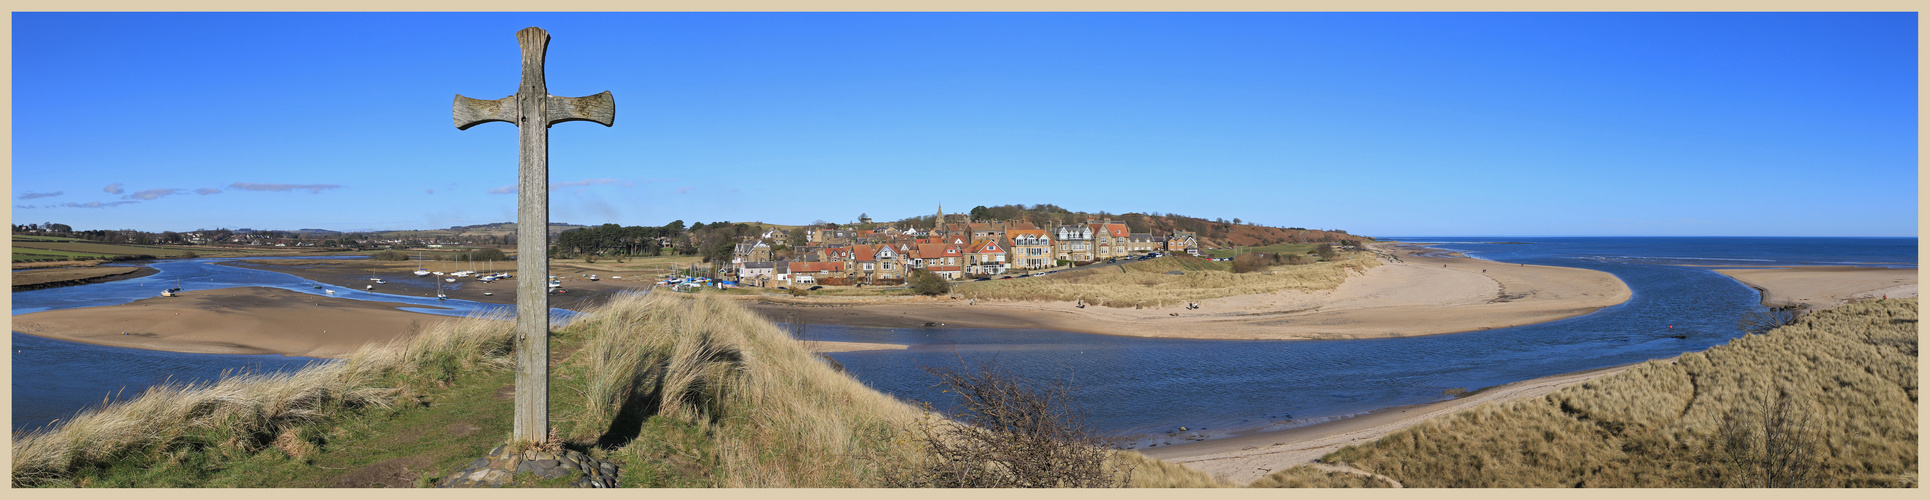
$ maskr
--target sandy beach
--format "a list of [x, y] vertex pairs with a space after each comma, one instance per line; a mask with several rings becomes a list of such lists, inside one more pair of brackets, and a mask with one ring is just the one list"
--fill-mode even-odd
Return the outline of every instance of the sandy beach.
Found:
[[930, 324], [951, 327], [1041, 329], [1128, 336], [1218, 339], [1321, 339], [1395, 337], [1460, 332], [1508, 327], [1574, 317], [1626, 301], [1631, 295], [1626, 285], [1609, 273], [1575, 268], [1511, 265], [1473, 259], [1440, 250], [1389, 246], [1382, 248], [1401, 259], [1363, 272], [1331, 291], [1291, 291], [1201, 300], [1199, 309], [1186, 309], [1183, 305], [1141, 309], [1089, 306], [1081, 309], [1071, 302], [979, 301], [974, 305], [963, 299], [907, 297], [797, 301], [786, 297], [754, 298], [752, 307], [774, 320], [871, 327], [910, 328]]
[[1543, 396], [1565, 387], [1623, 371], [1637, 363], [1539, 378], [1492, 387], [1466, 397], [1433, 403], [1384, 409], [1365, 415], [1280, 431], [1256, 432], [1219, 439], [1134, 450], [1147, 456], [1195, 468], [1240, 485], [1249, 483], [1275, 471], [1310, 463], [1347, 445], [1365, 443], [1432, 418], [1447, 415], [1487, 403]]
[[1824, 309], [1852, 300], [1889, 297], [1894, 298], [1918, 296], [1917, 270], [1837, 266], [1806, 267], [1751, 269], [1719, 269], [1715, 271], [1762, 291], [1764, 305], [1772, 307], [1796, 306], [1808, 311]]
[[249, 287], [191, 292], [179, 297], [156, 297], [119, 305], [50, 311], [13, 316], [13, 331], [52, 338], [101, 345], [182, 352], [238, 354], [278, 354], [315, 357], [341, 357], [370, 342], [384, 342], [409, 335], [415, 326], [448, 319], [442, 316], [398, 310], [404, 304], [321, 297], [273, 288]]

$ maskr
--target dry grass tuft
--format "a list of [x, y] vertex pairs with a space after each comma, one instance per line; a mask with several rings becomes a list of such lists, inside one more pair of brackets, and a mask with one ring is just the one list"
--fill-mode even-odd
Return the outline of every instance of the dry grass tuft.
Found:
[[439, 376], [449, 370], [482, 365], [498, 366], [511, 326], [497, 318], [475, 318], [439, 323], [390, 345], [365, 346], [347, 359], [314, 365], [291, 373], [230, 375], [210, 384], [164, 384], [150, 388], [141, 396], [84, 412], [53, 429], [16, 436], [13, 441], [13, 486], [64, 486], [77, 468], [109, 464], [131, 453], [181, 454], [215, 450], [225, 453], [249, 453], [271, 445], [295, 455], [306, 449], [286, 440], [344, 410], [389, 406], [397, 391], [372, 385], [381, 376], [400, 373]]

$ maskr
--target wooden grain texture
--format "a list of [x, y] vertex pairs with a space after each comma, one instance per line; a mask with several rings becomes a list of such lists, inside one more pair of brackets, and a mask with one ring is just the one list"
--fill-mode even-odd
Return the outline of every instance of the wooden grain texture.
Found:
[[547, 438], [549, 308], [548, 301], [548, 179], [547, 142], [549, 125], [570, 121], [589, 121], [611, 126], [614, 120], [614, 100], [609, 92], [574, 98], [548, 95], [543, 66], [550, 34], [532, 26], [516, 33], [522, 57], [522, 75], [518, 91], [510, 97], [488, 101], [456, 96], [452, 115], [458, 130], [493, 121], [513, 122], [519, 129], [519, 185], [516, 332], [516, 384], [513, 440], [536, 443]]

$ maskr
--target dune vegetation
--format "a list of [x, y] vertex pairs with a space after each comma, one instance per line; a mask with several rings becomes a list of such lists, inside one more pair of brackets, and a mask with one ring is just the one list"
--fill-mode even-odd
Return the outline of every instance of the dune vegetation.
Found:
[[[1918, 299], [1910, 298], [1852, 303], [1798, 318], [1793, 324], [1671, 360], [1657, 360], [1540, 398], [1485, 405], [1391, 434], [1373, 443], [1346, 447], [1322, 459], [1387, 476], [1409, 487], [1912, 487], [1918, 486]], [[1253, 485], [1354, 486], [1359, 478], [1321, 473], [1303, 466], [1274, 474]]]
[[1278, 265], [1254, 272], [1234, 273], [1230, 263], [1188, 256], [1173, 256], [1112, 266], [1068, 271], [1042, 277], [959, 283], [954, 290], [954, 294], [982, 300], [1045, 301], [1076, 301], [1112, 307], [1162, 307], [1205, 299], [1293, 290], [1314, 291], [1335, 289], [1349, 276], [1380, 265], [1382, 261], [1371, 252], [1346, 251], [1329, 260], [1298, 265]]
[[[15, 434], [12, 459], [14, 487], [185, 487], [429, 486], [508, 439], [512, 385], [511, 324], [499, 318], [467, 318], [428, 325], [403, 341], [361, 349], [349, 357], [286, 374], [232, 376], [214, 383], [157, 387], [141, 396], [88, 411], [45, 431]], [[552, 333], [551, 423], [566, 447], [621, 465], [621, 487], [861, 487], [886, 485], [883, 464], [915, 464], [931, 460], [930, 447], [912, 431], [935, 416], [862, 385], [806, 349], [784, 330], [731, 301], [709, 295], [653, 294], [621, 297]], [[1221, 486], [1202, 473], [1131, 452], [1106, 451], [1114, 468], [1133, 471], [1128, 486]], [[544, 481], [519, 477], [515, 485], [558, 486], [574, 478]]]

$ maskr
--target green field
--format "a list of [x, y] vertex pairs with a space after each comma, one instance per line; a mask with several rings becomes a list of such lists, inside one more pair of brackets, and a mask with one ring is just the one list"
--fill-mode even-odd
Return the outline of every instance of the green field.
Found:
[[111, 257], [106, 255], [26, 248], [16, 246], [12, 250], [12, 262], [25, 262], [59, 260], [70, 260], [93, 259]]

